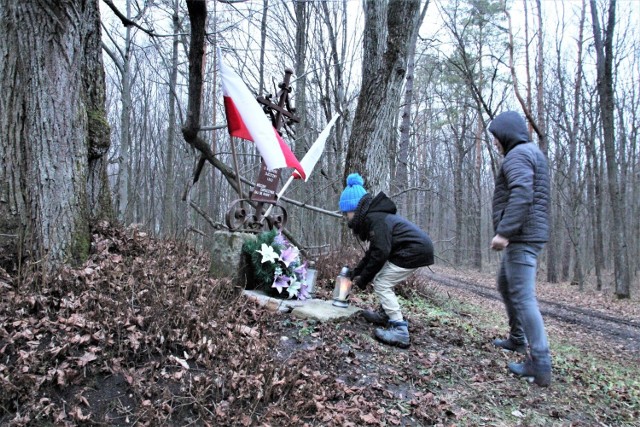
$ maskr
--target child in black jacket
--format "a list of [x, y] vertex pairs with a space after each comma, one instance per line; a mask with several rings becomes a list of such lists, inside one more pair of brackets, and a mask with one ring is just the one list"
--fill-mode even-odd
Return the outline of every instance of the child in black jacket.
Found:
[[384, 343], [404, 348], [410, 347], [407, 321], [403, 318], [397, 298], [393, 290], [395, 285], [403, 281], [419, 267], [434, 264], [434, 254], [433, 245], [428, 235], [414, 224], [397, 214], [397, 207], [382, 191], [374, 197], [363, 188], [364, 180], [358, 173], [347, 176], [347, 186], [342, 193], [339, 204], [340, 210], [346, 214], [349, 226], [361, 241], [369, 241], [369, 247], [363, 258], [352, 272], [355, 284], [364, 289], [369, 282], [373, 282], [373, 288], [380, 301], [380, 310], [363, 312], [363, 317], [368, 321], [375, 324], [388, 327], [388, 329], [376, 329], [375, 337]]

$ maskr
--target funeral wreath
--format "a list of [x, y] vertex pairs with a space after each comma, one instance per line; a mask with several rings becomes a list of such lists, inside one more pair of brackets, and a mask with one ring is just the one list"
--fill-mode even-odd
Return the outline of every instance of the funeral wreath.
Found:
[[256, 239], [248, 240], [243, 244], [242, 251], [248, 259], [257, 287], [263, 289], [268, 292], [286, 295], [290, 298], [304, 300], [310, 297], [306, 280], [307, 270], [307, 262], [302, 260], [299, 249], [288, 241], [279, 230], [272, 230], [258, 235]]

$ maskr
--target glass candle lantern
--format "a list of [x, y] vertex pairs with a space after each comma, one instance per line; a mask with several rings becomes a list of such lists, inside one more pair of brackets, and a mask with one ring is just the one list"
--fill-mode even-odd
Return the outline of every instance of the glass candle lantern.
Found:
[[315, 298], [316, 290], [316, 286], [317, 270], [314, 268], [307, 268], [306, 276], [305, 280], [307, 288], [307, 290], [309, 294], [309, 298]]
[[349, 272], [349, 268], [345, 266], [342, 269], [336, 279], [335, 285], [333, 293], [333, 305], [340, 307], [348, 307], [348, 297], [350, 293], [352, 284], [351, 280], [348, 276]]

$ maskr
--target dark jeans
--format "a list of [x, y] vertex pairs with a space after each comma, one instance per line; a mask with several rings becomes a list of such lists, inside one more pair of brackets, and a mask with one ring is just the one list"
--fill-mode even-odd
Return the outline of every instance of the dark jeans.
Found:
[[497, 279], [498, 289], [502, 296], [508, 316], [511, 337], [513, 341], [521, 343], [529, 342], [531, 356], [534, 362], [539, 365], [551, 365], [549, 348], [543, 320], [538, 305], [535, 289], [537, 258], [544, 245], [537, 243], [517, 243], [513, 242], [506, 247], [502, 256], [500, 268]]

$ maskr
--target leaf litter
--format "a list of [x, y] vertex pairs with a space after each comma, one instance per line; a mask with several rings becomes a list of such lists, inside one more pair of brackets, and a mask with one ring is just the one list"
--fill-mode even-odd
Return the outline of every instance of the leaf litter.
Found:
[[[372, 339], [373, 328], [358, 316], [340, 323], [316, 323], [269, 311], [242, 297], [230, 281], [209, 278], [209, 256], [184, 244], [154, 239], [136, 227], [118, 228], [102, 222], [93, 229], [91, 257], [80, 268], [65, 268], [49, 278], [15, 278], [0, 269], [1, 297], [0, 314], [0, 425], [92, 425], [315, 426], [540, 425], [632, 425], [639, 416], [639, 386], [633, 357], [592, 351], [579, 345], [586, 337], [566, 330], [563, 339], [577, 341], [574, 348], [554, 354], [554, 384], [545, 390], [508, 375], [505, 363], [512, 358], [489, 345], [506, 321], [498, 304], [443, 293], [420, 277], [399, 288], [413, 343], [407, 351], [385, 346]], [[345, 253], [318, 260], [318, 298], [330, 299], [333, 275], [345, 261]], [[375, 301], [370, 290], [352, 295], [352, 304], [373, 308]]]

